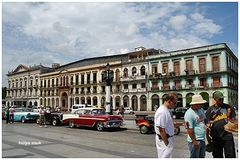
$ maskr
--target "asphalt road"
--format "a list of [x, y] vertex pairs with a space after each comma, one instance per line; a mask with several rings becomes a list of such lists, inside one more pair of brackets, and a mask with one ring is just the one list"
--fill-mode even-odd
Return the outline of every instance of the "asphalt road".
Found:
[[[36, 123], [18, 123], [6, 125], [4, 120], [2, 126], [2, 157], [5, 158], [63, 158], [67, 157], [72, 158], [156, 158], [157, 154], [155, 144], [155, 135], [153, 134], [142, 135], [136, 130], [128, 130], [125, 128], [115, 131], [109, 131], [99, 132], [93, 129], [85, 128], [76, 128], [72, 129], [65, 126], [49, 126], [46, 128], [40, 128]], [[180, 158], [189, 157], [185, 133], [180, 133], [180, 135], [174, 137], [175, 145], [173, 157]], [[206, 157], [211, 157], [210, 153], [207, 153]], [[237, 144], [237, 139], [234, 140]]]

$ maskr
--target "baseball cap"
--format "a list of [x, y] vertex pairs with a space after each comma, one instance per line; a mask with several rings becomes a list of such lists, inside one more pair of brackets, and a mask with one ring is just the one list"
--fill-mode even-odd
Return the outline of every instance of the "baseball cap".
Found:
[[214, 91], [213, 98], [224, 98], [224, 96], [222, 92], [218, 91], [216, 91], [215, 93]]

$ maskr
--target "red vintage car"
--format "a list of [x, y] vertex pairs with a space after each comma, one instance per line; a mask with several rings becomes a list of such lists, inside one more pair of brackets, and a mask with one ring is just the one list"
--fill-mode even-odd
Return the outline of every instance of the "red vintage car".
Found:
[[[150, 132], [155, 132], [154, 127], [154, 118], [153, 116], [143, 115], [136, 115], [136, 119], [135, 120], [136, 124], [139, 128], [140, 133], [142, 134], [146, 134]], [[177, 135], [180, 133], [180, 126], [184, 124], [180, 122], [174, 122], [174, 134]]]
[[63, 114], [63, 118], [62, 122], [67, 125], [68, 124], [70, 128], [81, 126], [94, 127], [99, 131], [101, 131], [105, 129], [106, 128], [120, 128], [121, 125], [122, 127], [123, 121], [123, 120], [121, 116], [116, 115], [112, 115], [106, 114], [105, 110], [101, 108], [81, 108], [77, 110], [72, 114]]

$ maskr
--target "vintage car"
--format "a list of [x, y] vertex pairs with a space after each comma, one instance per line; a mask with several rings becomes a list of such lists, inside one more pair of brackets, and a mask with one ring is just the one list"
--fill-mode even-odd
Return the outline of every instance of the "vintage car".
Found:
[[33, 110], [32, 109], [24, 108], [15, 108], [14, 119], [14, 121], [22, 121], [20, 122], [25, 123], [27, 121], [36, 121], [38, 116], [39, 116], [39, 113], [33, 112]]
[[96, 128], [99, 131], [101, 131], [105, 129], [106, 128], [121, 128], [119, 127], [123, 124], [123, 120], [121, 116], [115, 115], [110, 115], [106, 114], [105, 110], [101, 108], [81, 108], [77, 110], [72, 114], [63, 114], [63, 124], [68, 124], [70, 128], [81, 126], [92, 127]]
[[173, 118], [178, 119], [183, 118], [185, 114], [185, 112], [189, 109], [184, 107], [183, 107], [180, 107], [176, 108], [176, 109], [172, 111], [173, 117]]
[[[142, 134], [146, 134], [151, 132], [155, 132], [154, 127], [154, 118], [153, 116], [143, 115], [136, 115], [136, 119], [135, 120], [136, 124], [139, 128], [140, 133]], [[180, 132], [180, 127], [178, 127], [182, 125], [182, 123], [176, 122], [174, 122], [174, 128], [175, 126], [174, 133], [176, 135], [178, 135]]]
[[[45, 118], [46, 116], [46, 123], [48, 124], [52, 124], [54, 126], [60, 125], [62, 124], [63, 114], [63, 113], [55, 111], [56, 112], [46, 113]], [[40, 120], [38, 115], [37, 121], [36, 121], [39, 125]]]

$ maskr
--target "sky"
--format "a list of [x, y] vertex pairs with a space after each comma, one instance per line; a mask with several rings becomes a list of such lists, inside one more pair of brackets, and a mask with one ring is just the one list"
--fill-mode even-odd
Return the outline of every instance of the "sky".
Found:
[[37, 65], [41, 64], [50, 67], [52, 63], [59, 63], [62, 65], [82, 59], [100, 56], [121, 54], [133, 51], [137, 47], [142, 46], [146, 48], [151, 48], [160, 49], [166, 51], [171, 51], [190, 48], [219, 43], [226, 43], [237, 57], [238, 55], [238, 3], [234, 2], [184, 2], [186, 3], [170, 2], [166, 3], [160, 2], [133, 2], [135, 3], [117, 2], [113, 3], [109, 2], [102, 3], [84, 2], [77, 2], [73, 3], [67, 2], [20, 2], [16, 3], [12, 2], [2, 2], [2, 87], [7, 86], [7, 72], [15, 69], [18, 65], [23, 64], [29, 66]]

